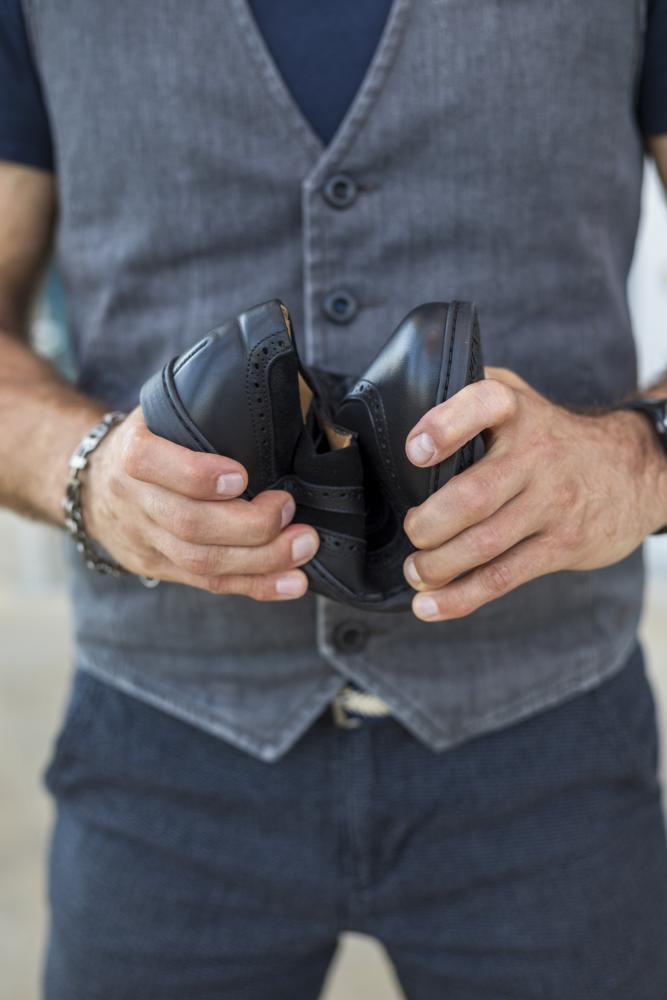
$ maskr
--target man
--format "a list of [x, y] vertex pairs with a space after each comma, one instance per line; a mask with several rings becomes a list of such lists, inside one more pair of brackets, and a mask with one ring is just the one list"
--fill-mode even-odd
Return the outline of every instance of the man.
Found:
[[[662, 0], [560, 0], [552, 4], [402, 0], [316, 4], [202, 0], [199, 4], [26, 0], [3, 5], [0, 135], [0, 395], [2, 422], [0, 500], [16, 510], [60, 525], [70, 453], [110, 408], [127, 413], [89, 457], [79, 494], [86, 536], [128, 571], [116, 578], [90, 571], [71, 550], [77, 669], [67, 714], [46, 779], [58, 805], [50, 862], [51, 929], [44, 988], [47, 1000], [317, 997], [341, 929], [363, 930], [384, 942], [408, 998], [659, 1000], [667, 994], [667, 854], [657, 778], [655, 718], [635, 636], [641, 601], [641, 541], [667, 524], [667, 468], [658, 413], [615, 407], [639, 393], [624, 287], [636, 233], [644, 143], [667, 181], [667, 4]], [[488, 377], [422, 417], [405, 442], [410, 460], [427, 467], [484, 431], [486, 456], [407, 515], [405, 530], [416, 547], [404, 570], [416, 593], [411, 614], [363, 614], [309, 594], [303, 568], [319, 545], [315, 529], [295, 522], [292, 498], [278, 489], [244, 501], [246, 470], [231, 457], [194, 453], [150, 434], [136, 405], [141, 384], [158, 366], [226, 317], [274, 295], [288, 303], [306, 362], [359, 375], [407, 310], [428, 300], [473, 298], [479, 305]], [[54, 239], [78, 367], [77, 386], [67, 385], [25, 345], [29, 305]], [[667, 380], [649, 394], [667, 397]]]

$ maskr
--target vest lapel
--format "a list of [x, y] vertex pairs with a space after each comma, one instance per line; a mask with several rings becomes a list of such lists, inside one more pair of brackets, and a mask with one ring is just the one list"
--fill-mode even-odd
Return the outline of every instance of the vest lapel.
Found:
[[292, 128], [312, 166], [305, 183], [310, 187], [318, 183], [333, 163], [339, 161], [353, 141], [381, 89], [401, 40], [413, 0], [393, 0], [389, 13], [375, 51], [358, 90], [330, 143], [326, 145], [313, 129], [289, 90], [268, 48], [246, 0], [229, 0], [240, 35], [259, 71], [261, 77], [279, 107], [280, 113]]

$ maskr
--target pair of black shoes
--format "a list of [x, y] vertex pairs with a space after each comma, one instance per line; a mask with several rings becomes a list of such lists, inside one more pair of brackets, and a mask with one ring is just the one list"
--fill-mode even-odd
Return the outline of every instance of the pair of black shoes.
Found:
[[293, 495], [297, 505], [295, 520], [316, 526], [321, 542], [317, 555], [304, 567], [313, 591], [355, 607], [371, 610], [399, 610], [408, 607], [414, 592], [405, 581], [402, 564], [412, 548], [403, 530], [404, 515], [474, 461], [482, 442], [472, 440], [452, 456], [428, 470], [413, 466], [404, 452], [408, 432], [427, 411], [483, 375], [476, 307], [464, 302], [422, 304], [407, 314], [360, 380], [305, 367], [299, 362], [288, 310], [279, 300], [270, 300], [227, 321], [149, 380], [140, 393], [146, 425], [155, 433], [194, 450], [222, 454], [243, 463], [249, 475], [247, 497], [268, 489], [285, 489]]

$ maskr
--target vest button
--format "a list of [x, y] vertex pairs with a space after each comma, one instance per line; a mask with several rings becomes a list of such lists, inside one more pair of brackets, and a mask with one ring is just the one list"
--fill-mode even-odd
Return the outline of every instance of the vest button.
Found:
[[366, 626], [359, 622], [351, 621], [346, 621], [337, 624], [333, 632], [333, 642], [337, 650], [342, 653], [349, 654], [360, 653], [365, 649], [368, 637], [368, 632]]
[[339, 324], [345, 324], [351, 322], [357, 314], [359, 307], [356, 298], [350, 293], [342, 289], [330, 292], [325, 296], [323, 304], [323, 309], [326, 316], [333, 322]]
[[333, 175], [326, 180], [323, 187], [322, 192], [325, 199], [333, 208], [342, 209], [349, 207], [356, 199], [358, 192], [358, 187], [352, 178], [348, 175], [340, 173]]

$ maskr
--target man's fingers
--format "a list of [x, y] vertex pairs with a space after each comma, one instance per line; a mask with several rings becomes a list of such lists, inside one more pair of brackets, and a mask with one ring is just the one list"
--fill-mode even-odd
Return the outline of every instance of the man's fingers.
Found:
[[145, 511], [154, 522], [182, 541], [195, 545], [240, 546], [249, 547], [267, 545], [290, 523], [295, 511], [294, 499], [285, 491], [266, 491], [251, 500], [235, 499], [221, 503], [213, 501], [196, 501], [176, 495], [164, 489], [146, 486], [142, 491], [142, 502]]
[[489, 452], [477, 463], [453, 478], [418, 507], [411, 509], [405, 519], [404, 528], [412, 543], [419, 549], [430, 549], [440, 546], [466, 529], [488, 518], [521, 492], [526, 484], [530, 471], [523, 468], [511, 455], [501, 452]]
[[510, 420], [516, 412], [518, 395], [515, 389], [497, 379], [486, 379], [466, 386], [449, 399], [428, 411], [409, 434], [406, 443], [406, 453], [411, 462], [417, 466], [428, 467], [442, 461], [484, 430], [497, 426]]
[[245, 575], [282, 573], [307, 562], [315, 555], [319, 546], [319, 538], [314, 528], [304, 525], [294, 525], [289, 527], [268, 545], [252, 547], [207, 545], [196, 545], [180, 540], [162, 528], [155, 542], [160, 551], [175, 565], [189, 573], [207, 578], [222, 575]]
[[125, 473], [135, 480], [153, 484], [175, 493], [197, 500], [227, 499], [241, 495], [247, 486], [247, 473], [243, 466], [231, 458], [193, 451], [153, 434], [142, 421], [132, 418], [136, 421], [127, 434], [123, 448], [122, 462]]
[[415, 553], [405, 561], [404, 568], [406, 579], [416, 589], [422, 591], [434, 590], [450, 582], [460, 575], [483, 565], [506, 552], [535, 531], [541, 520], [540, 514], [532, 509], [520, 495], [504, 505], [494, 515], [462, 532], [438, 548]]
[[504, 595], [524, 583], [552, 570], [549, 554], [540, 534], [525, 539], [496, 559], [438, 590], [417, 594], [411, 603], [416, 616], [425, 621], [439, 621], [464, 617], [483, 605]]
[[295, 570], [291, 572], [268, 575], [248, 575], [205, 577], [183, 573], [177, 581], [218, 595], [240, 595], [259, 601], [271, 601], [292, 600], [303, 596], [308, 588], [308, 580], [303, 570]]

